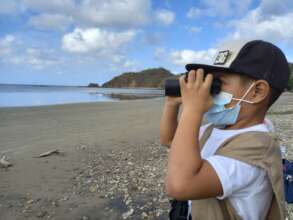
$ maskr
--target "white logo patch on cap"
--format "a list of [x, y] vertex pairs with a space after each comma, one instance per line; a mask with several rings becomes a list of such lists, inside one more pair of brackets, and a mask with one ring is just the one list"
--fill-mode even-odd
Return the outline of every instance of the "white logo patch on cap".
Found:
[[225, 64], [230, 54], [230, 51], [229, 50], [225, 50], [223, 51], [219, 51], [215, 59], [214, 64], [214, 65], [218, 65], [218, 64], [222, 65]]

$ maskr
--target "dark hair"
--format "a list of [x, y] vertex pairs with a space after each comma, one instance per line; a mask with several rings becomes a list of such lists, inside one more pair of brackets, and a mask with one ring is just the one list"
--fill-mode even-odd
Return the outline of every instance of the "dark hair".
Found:
[[281, 92], [278, 90], [270, 86], [269, 99], [267, 107], [268, 110], [277, 99], [278, 99], [282, 92]]
[[[270, 86], [269, 94], [267, 105], [267, 110], [272, 106], [274, 102], [278, 99], [282, 92], [281, 92], [278, 90]], [[245, 85], [249, 84], [255, 79], [251, 77], [246, 75], [239, 75], [244, 86]]]

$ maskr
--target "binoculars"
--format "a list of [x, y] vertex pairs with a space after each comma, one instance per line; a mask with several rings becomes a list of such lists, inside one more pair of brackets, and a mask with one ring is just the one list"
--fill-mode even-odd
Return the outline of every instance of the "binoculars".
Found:
[[[173, 96], [177, 97], [181, 96], [179, 80], [177, 79], [169, 79], [165, 80], [165, 96]], [[210, 91], [211, 95], [213, 95], [218, 94], [221, 90], [221, 81], [219, 78], [215, 77], [213, 80]], [[187, 71], [185, 74], [185, 81], [187, 81], [188, 73]], [[205, 75], [206, 77], [206, 74]]]

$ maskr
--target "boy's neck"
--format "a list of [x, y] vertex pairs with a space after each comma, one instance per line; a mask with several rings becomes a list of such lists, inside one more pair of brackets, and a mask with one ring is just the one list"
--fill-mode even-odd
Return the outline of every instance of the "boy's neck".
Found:
[[259, 119], [255, 119], [249, 120], [250, 121], [243, 119], [245, 120], [240, 120], [235, 124], [231, 125], [227, 125], [223, 128], [221, 129], [224, 130], [230, 130], [241, 129], [249, 127], [260, 124], [262, 124], [264, 120], [264, 118], [257, 118]]

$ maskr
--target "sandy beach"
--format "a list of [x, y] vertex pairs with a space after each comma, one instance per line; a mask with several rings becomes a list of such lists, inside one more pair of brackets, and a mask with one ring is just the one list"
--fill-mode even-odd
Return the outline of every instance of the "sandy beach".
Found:
[[[112, 219], [167, 219], [168, 199], [164, 192], [164, 178], [166, 170], [167, 154], [167, 149], [159, 144], [159, 125], [164, 103], [163, 97], [154, 99], [126, 100], [119, 102], [72, 104], [32, 107], [0, 108], [0, 159], [4, 154], [14, 166], [6, 168], [0, 168], [0, 219], [6, 220], [39, 219], [73, 220]], [[293, 159], [293, 141], [292, 136], [293, 110], [293, 93], [284, 93], [271, 110], [268, 116], [273, 122], [282, 139], [281, 143], [286, 145], [288, 158]], [[35, 157], [41, 154], [56, 149], [60, 152], [43, 158]]]
[[[5, 155], [14, 166], [0, 170], [0, 219], [40, 219], [97, 219], [121, 219], [122, 214], [137, 206], [130, 206], [132, 202], [128, 201], [128, 205], [124, 204], [127, 199], [123, 197], [126, 193], [122, 191], [125, 186], [119, 185], [113, 188], [116, 176], [121, 178], [130, 171], [134, 171], [135, 179], [131, 179], [128, 183], [137, 179], [148, 182], [152, 180], [148, 172], [153, 172], [151, 167], [152, 161], [159, 157], [160, 151], [164, 151], [165, 157], [165, 149], [159, 145], [159, 122], [163, 106], [163, 99], [147, 99], [108, 103], [69, 104], [63, 105], [33, 107], [1, 108], [0, 113], [0, 156]], [[144, 185], [145, 188], [129, 190], [128, 195], [134, 194], [143, 198], [137, 198], [135, 202], [145, 205], [143, 200], [149, 200], [152, 204], [154, 198], [159, 199], [159, 195], [151, 194], [152, 192], [163, 191], [158, 189], [150, 190], [146, 184], [134, 183], [138, 185]], [[145, 207], [144, 215], [161, 217], [162, 213], [156, 213], [156, 207]], [[39, 154], [55, 149], [60, 150], [61, 154], [40, 158], [34, 158]], [[140, 173], [144, 175], [138, 178], [138, 165], [143, 167], [149, 165], [149, 170]], [[163, 172], [157, 169], [158, 174], [162, 180]], [[149, 156], [153, 156], [149, 162], [143, 163]], [[136, 210], [131, 216], [137, 219]], [[125, 176], [126, 180], [132, 176]], [[162, 182], [158, 187], [163, 187]]]

